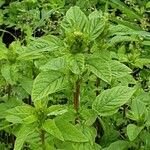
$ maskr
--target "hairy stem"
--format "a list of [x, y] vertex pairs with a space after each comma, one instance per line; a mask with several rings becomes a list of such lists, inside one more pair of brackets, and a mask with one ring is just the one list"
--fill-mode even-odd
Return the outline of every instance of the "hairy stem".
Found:
[[96, 96], [98, 96], [100, 92], [99, 92], [98, 88], [100, 84], [100, 79], [98, 78], [97, 77], [96, 82], [95, 84], [97, 89], [96, 92]]
[[74, 108], [76, 112], [78, 112], [79, 106], [80, 92], [80, 79], [78, 79], [75, 84], [74, 98]]
[[42, 147], [43, 150], [45, 150], [45, 134], [44, 130], [41, 130], [41, 135], [40, 135]]

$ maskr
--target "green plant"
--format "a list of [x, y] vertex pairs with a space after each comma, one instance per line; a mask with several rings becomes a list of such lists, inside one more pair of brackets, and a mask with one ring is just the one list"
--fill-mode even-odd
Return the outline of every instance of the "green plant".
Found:
[[[150, 136], [149, 129], [150, 122], [149, 115], [150, 111], [149, 76], [149, 65], [150, 61], [148, 53], [150, 34], [139, 27], [135, 28], [131, 25], [125, 25], [126, 19], [119, 21], [115, 15], [109, 13], [108, 8], [109, 3], [113, 7], [119, 6], [118, 9], [123, 10], [125, 14], [130, 14], [131, 18], [127, 19], [129, 23], [132, 19], [140, 19], [139, 15], [135, 13], [123, 3], [119, 1], [109, 1], [102, 6], [106, 9], [102, 11], [96, 9], [91, 12], [83, 9], [85, 13], [77, 6], [70, 7], [63, 18], [59, 20], [59, 29], [60, 33], [55, 35], [50, 32], [39, 38], [31, 36], [34, 29], [31, 26], [35, 27], [36, 21], [29, 25], [29, 29], [24, 39], [25, 43], [16, 39], [7, 49], [2, 40], [0, 44], [1, 82], [1, 101], [0, 105], [1, 111], [1, 130], [8, 134], [11, 142], [7, 145], [17, 150], [25, 149], [53, 150], [57, 149], [72, 150], [83, 150], [87, 149], [92, 150], [110, 150], [117, 149], [119, 144], [119, 150], [134, 149], [149, 149], [150, 147], [148, 140]], [[65, 4], [58, 1], [53, 1], [51, 5], [46, 7], [61, 8], [65, 7]], [[91, 7], [99, 3], [96, 1], [89, 3], [87, 0], [86, 7]], [[39, 5], [37, 1], [30, 2]], [[20, 2], [14, 2], [21, 6]], [[82, 3], [78, 0], [76, 4]], [[27, 0], [22, 3], [29, 3]], [[9, 148], [5, 144], [4, 148]], [[37, 8], [35, 5], [30, 6]]]

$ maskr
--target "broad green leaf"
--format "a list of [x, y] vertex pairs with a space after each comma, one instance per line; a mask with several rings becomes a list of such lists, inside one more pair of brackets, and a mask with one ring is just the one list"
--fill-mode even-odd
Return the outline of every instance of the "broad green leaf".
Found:
[[103, 149], [106, 150], [125, 150], [129, 148], [130, 147], [130, 143], [127, 141], [119, 140], [115, 142], [113, 142], [113, 143], [109, 145], [109, 147]]
[[7, 64], [3, 65], [3, 67], [1, 69], [2, 76], [3, 76], [8, 83], [12, 85], [15, 84], [14, 78], [13, 77], [13, 73], [12, 66], [8, 64]]
[[[120, 20], [118, 24], [119, 25], [110, 25], [109, 30], [109, 36], [114, 36], [114, 35], [116, 36], [116, 34], [118, 38], [120, 36], [124, 36], [123, 38], [128, 41], [127, 38], [127, 36], [131, 35], [137, 35], [141, 37], [150, 37], [150, 33], [142, 30], [141, 28], [137, 29], [137, 28], [134, 24], [133, 27], [131, 27], [129, 26], [129, 22], [125, 22], [125, 23]], [[134, 36], [133, 36], [133, 40], [136, 40]], [[116, 38], [114, 39], [118, 40]]]
[[88, 142], [88, 140], [84, 134], [73, 125], [71, 123], [65, 122], [65, 119], [64, 121], [60, 120], [61, 121], [57, 120], [56, 122], [56, 126], [58, 127], [61, 132], [63, 136], [65, 141], [80, 142]]
[[20, 117], [26, 117], [30, 115], [35, 113], [35, 111], [34, 107], [33, 107], [29, 105], [25, 105], [23, 106], [18, 106], [11, 109], [7, 110], [7, 113], [12, 115], [16, 115]]
[[63, 20], [62, 23], [62, 27], [67, 31], [73, 30], [78, 31], [83, 31], [84, 28], [87, 22], [87, 18], [85, 14], [81, 11], [79, 7], [75, 6], [73, 7], [72, 7], [67, 11], [66, 15]]
[[143, 45], [150, 46], [150, 41], [146, 40], [145, 39], [142, 43]]
[[95, 121], [97, 117], [97, 113], [91, 109], [89, 109], [83, 108], [84, 109], [80, 112], [80, 116], [81, 114], [82, 118], [84, 121], [83, 121], [85, 125], [91, 126]]
[[54, 105], [50, 106], [50, 107], [46, 109], [46, 112], [48, 116], [52, 115], [56, 115], [55, 116], [63, 114], [67, 112], [67, 110], [66, 106], [62, 105]]
[[[95, 143], [91, 144], [87, 142], [88, 143], [72, 143], [73, 149], [74, 150], [102, 150], [101, 146], [100, 145]], [[68, 148], [68, 150], [69, 150], [69, 149]]]
[[120, 36], [122, 35], [116, 35], [118, 36], [114, 36], [114, 37], [110, 39], [109, 44], [109, 46], [113, 46], [118, 43], [123, 42], [129, 42], [136, 41], [134, 42], [138, 41], [138, 39], [134, 37], [130, 36], [122, 36], [124, 35]]
[[20, 83], [23, 89], [29, 94], [31, 94], [32, 87], [33, 83], [33, 79], [27, 77], [23, 77], [20, 79]]
[[147, 114], [147, 109], [145, 104], [138, 99], [138, 96], [137, 98], [132, 100], [131, 109], [127, 115], [130, 119], [137, 121], [143, 121], [144, 122], [146, 118]]
[[146, 7], [146, 8], [150, 8], [150, 2], [147, 2]]
[[94, 40], [95, 39], [102, 33], [105, 26], [105, 21], [106, 20], [102, 19], [102, 15], [101, 12], [97, 11], [92, 12], [89, 16], [89, 19], [85, 29], [85, 31], [87, 34], [90, 40]]
[[128, 86], [130, 84], [136, 84], [136, 81], [132, 75], [126, 75], [126, 76], [118, 78], [117, 77], [117, 81], [119, 81], [120, 82], [122, 86]]
[[56, 70], [65, 69], [66, 65], [66, 62], [65, 57], [57, 57], [59, 58], [54, 58], [49, 61], [44, 65], [39, 68], [44, 71]]
[[17, 123], [23, 123], [23, 122], [27, 124], [29, 124], [37, 120], [37, 119], [34, 114], [35, 114], [35, 109], [32, 107], [27, 105], [25, 106], [18, 106], [11, 109], [7, 110], [6, 120], [10, 122]]
[[133, 64], [134, 65], [137, 67], [141, 68], [142, 69], [144, 65], [146, 65], [150, 64], [150, 59], [144, 58], [139, 58], [135, 60]]
[[34, 125], [24, 125], [26, 126], [22, 126], [18, 133], [16, 137], [14, 148], [14, 150], [21, 150], [23, 146], [23, 145], [27, 138], [29, 134], [33, 133], [35, 129], [36, 128], [32, 126]]
[[13, 115], [8, 115], [4, 118], [9, 122], [10, 122], [14, 123], [12, 124], [23, 123], [22, 119], [20, 117]]
[[43, 53], [46, 52], [51, 52], [61, 49], [65, 48], [64, 47], [63, 42], [58, 38], [55, 36], [50, 35], [43, 37], [36, 39], [35, 39], [31, 42], [29, 46], [25, 47], [24, 48], [22, 53], [20, 53], [19, 57], [16, 59], [21, 60], [31, 60], [44, 57]]
[[114, 78], [120, 78], [128, 75], [130, 75], [128, 74], [132, 72], [132, 70], [123, 64], [118, 61], [114, 60], [110, 60], [110, 61], [99, 58], [92, 58], [88, 60], [89, 68], [91, 71], [92, 72], [97, 76], [106, 82], [108, 82], [110, 85], [112, 80]]
[[23, 119], [23, 123], [26, 124], [30, 124], [37, 121], [38, 119], [36, 115], [31, 115]]
[[[7, 59], [7, 52], [4, 48], [3, 50], [0, 46], [0, 60], [5, 59]], [[1, 43], [0, 42], [0, 44], [1, 44]]]
[[6, 59], [7, 58], [8, 50], [5, 44], [3, 42], [1, 37], [0, 40], [0, 61], [2, 59]]
[[92, 58], [94, 59], [89, 59], [88, 62], [89, 66], [89, 70], [98, 77], [105, 81], [106, 82], [110, 83], [112, 78], [111, 73], [110, 67], [108, 62], [107, 61], [100, 58]]
[[141, 127], [137, 126], [134, 124], [129, 124], [127, 127], [127, 134], [129, 138], [130, 142], [131, 141], [135, 140], [144, 127], [142, 125]]
[[43, 127], [45, 131], [49, 133], [55, 137], [63, 141], [64, 141], [64, 139], [62, 135], [62, 134], [59, 129], [56, 125], [54, 120], [49, 119], [47, 120], [43, 123]]
[[[92, 108], [95, 110], [100, 114], [98, 115], [104, 116], [111, 115], [115, 113], [117, 111], [119, 107], [125, 104], [132, 96], [135, 91], [133, 88], [131, 88], [124, 86], [118, 86], [104, 91], [99, 95], [93, 103]], [[113, 113], [110, 113], [111, 112]]]
[[131, 69], [122, 63], [121, 63], [118, 61], [113, 60], [109, 62], [109, 63], [111, 70], [111, 76], [116, 78], [120, 78], [128, 75], [133, 71]]
[[57, 92], [63, 89], [65, 85], [66, 81], [66, 79], [65, 75], [57, 71], [49, 71], [45, 72], [42, 72], [38, 75], [34, 81], [33, 85], [32, 94], [32, 99], [33, 101], [42, 100], [42, 99], [50, 94]]
[[6, 103], [0, 103], [0, 119], [5, 118], [6, 114], [6, 112], [8, 109], [9, 108]]
[[84, 58], [85, 60], [84, 55], [80, 54], [75, 54], [77, 55], [69, 55], [68, 57], [68, 61], [67, 59], [68, 63], [67, 61], [69, 69], [75, 74], [78, 74], [79, 75], [80, 73], [81, 75], [84, 70], [85, 61]]

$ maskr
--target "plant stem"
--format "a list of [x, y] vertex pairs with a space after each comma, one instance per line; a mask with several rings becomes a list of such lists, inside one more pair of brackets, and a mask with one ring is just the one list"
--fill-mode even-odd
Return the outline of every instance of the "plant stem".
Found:
[[45, 150], [45, 134], [44, 130], [41, 130], [41, 136], [40, 134], [41, 139], [42, 149]]
[[[95, 142], [98, 143], [100, 142], [101, 135], [103, 132], [103, 127], [100, 121], [102, 119], [99, 117], [96, 119], [94, 125], [95, 123], [95, 129], [96, 127], [97, 134], [95, 138]], [[97, 77], [95, 84], [96, 88], [97, 88], [96, 91], [96, 95], [97, 97], [100, 93], [100, 90], [99, 92], [98, 88], [100, 85], [100, 78]]]
[[78, 79], [75, 84], [74, 98], [74, 108], [76, 112], [78, 112], [79, 106], [80, 92], [80, 80]]
[[[98, 77], [96, 80], [95, 86], [96, 84], [96, 88], [97, 88], [99, 87], [100, 83], [100, 79]], [[98, 88], [96, 91], [96, 96], [98, 96], [100, 92], [99, 92]]]

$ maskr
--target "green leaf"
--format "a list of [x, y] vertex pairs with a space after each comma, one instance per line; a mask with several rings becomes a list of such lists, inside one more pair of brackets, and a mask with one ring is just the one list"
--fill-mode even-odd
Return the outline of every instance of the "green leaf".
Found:
[[57, 120], [56, 123], [57, 126], [61, 132], [63, 136], [65, 141], [80, 142], [88, 142], [88, 140], [83, 133], [79, 130], [73, 125], [70, 123], [60, 120], [61, 121]]
[[[8, 50], [0, 38], [0, 60], [5, 59], [7, 59]], [[0, 12], [1, 12], [1, 11], [0, 10]]]
[[72, 7], [67, 11], [66, 15], [63, 20], [62, 23], [62, 27], [67, 31], [73, 30], [78, 31], [83, 31], [84, 28], [87, 22], [87, 18], [85, 14], [81, 11], [79, 7], [75, 6], [73, 7]]
[[63, 114], [67, 112], [67, 110], [66, 106], [62, 105], [54, 105], [50, 106], [50, 107], [46, 109], [46, 112], [48, 116], [52, 115], [56, 115], [55, 116]]
[[66, 62], [65, 57], [59, 57], [57, 58], [53, 58], [44, 65], [39, 68], [44, 71], [56, 70], [65, 69], [66, 65]]
[[147, 115], [147, 109], [145, 104], [139, 100], [138, 96], [137, 98], [132, 100], [131, 109], [131, 111], [130, 109], [127, 115], [127, 117], [131, 119], [131, 120], [138, 121], [143, 121], [143, 124], [145, 120]]
[[98, 112], [100, 114], [98, 115], [105, 116], [111, 115], [113, 114], [117, 111], [119, 107], [125, 104], [132, 96], [135, 91], [133, 88], [131, 88], [124, 86], [118, 86], [104, 91], [99, 95], [93, 103], [92, 108]]
[[32, 87], [33, 83], [33, 79], [26, 77], [21, 77], [20, 82], [21, 85], [24, 90], [29, 94], [31, 94]]
[[59, 129], [56, 125], [54, 120], [50, 119], [46, 120], [43, 124], [43, 127], [45, 131], [49, 133], [55, 137], [63, 141], [64, 141], [64, 139], [62, 135], [62, 134]]
[[146, 8], [150, 8], [150, 2], [147, 2], [146, 7]]
[[95, 74], [95, 75], [103, 80], [108, 83], [111, 84], [112, 79], [115, 78], [120, 78], [128, 75], [130, 75], [128, 74], [132, 72], [132, 70], [123, 64], [118, 61], [114, 60], [109, 60], [111, 61], [103, 59], [101, 57], [97, 58], [90, 58], [88, 61], [89, 66], [89, 70]]
[[58, 37], [51, 35], [47, 35], [49, 36], [40, 37], [42, 38], [35, 39], [31, 42], [29, 46], [23, 48], [23, 52], [21, 53], [20, 54], [18, 58], [16, 59], [21, 60], [31, 60], [44, 57], [43, 53], [46, 52], [51, 52], [61, 49], [65, 48], [64, 47], [63, 42]]
[[131, 69], [122, 63], [121, 63], [118, 61], [113, 60], [109, 62], [111, 70], [111, 73], [112, 77], [119, 78], [123, 77], [130, 74], [132, 71]]
[[134, 65], [142, 69], [144, 65], [146, 65], [150, 64], [150, 59], [144, 58], [139, 58], [135, 60], [133, 65]]
[[127, 127], [127, 134], [129, 138], [130, 142], [131, 141], [135, 140], [144, 127], [142, 125], [141, 127], [137, 126], [134, 124], [129, 124]]
[[49, 71], [45, 72], [42, 72], [38, 75], [34, 81], [33, 85], [32, 94], [32, 100], [35, 101], [40, 100], [49, 95], [50, 94], [57, 92], [63, 89], [65, 85], [67, 80], [66, 79], [65, 75], [64, 75], [61, 73], [57, 71]]
[[102, 19], [102, 15], [101, 12], [100, 12], [96, 10], [97, 11], [92, 12], [89, 16], [88, 24], [87, 25], [85, 29], [85, 31], [87, 34], [90, 40], [94, 40], [95, 39], [103, 32], [105, 25], [105, 21], [106, 20]]
[[29, 135], [34, 132], [35, 129], [36, 128], [31, 125], [24, 125], [26, 126], [22, 126], [18, 133], [16, 137], [14, 148], [14, 150], [21, 150], [23, 146], [23, 145], [26, 140], [28, 136]]
[[125, 150], [129, 148], [130, 147], [130, 143], [126, 141], [121, 140], [117, 140], [119, 141], [114, 142], [109, 145], [109, 147], [103, 149], [106, 150]]
[[22, 119], [20, 117], [13, 115], [8, 115], [4, 118], [9, 122], [10, 122], [14, 123], [12, 124], [23, 123]]
[[18, 106], [11, 109], [7, 110], [7, 113], [6, 120], [13, 123], [23, 123], [23, 122], [27, 124], [29, 124], [37, 120], [37, 119], [34, 114], [35, 114], [35, 109], [33, 107], [26, 105], [24, 106]]
[[119, 0], [110, 0], [110, 2], [108, 2], [112, 5], [111, 6], [116, 8], [124, 12], [128, 17], [132, 19], [136, 19], [140, 20], [142, 17], [142, 16], [129, 7]]
[[30, 115], [35, 113], [35, 111], [34, 107], [33, 107], [29, 105], [25, 105], [23, 106], [18, 106], [11, 109], [7, 110], [7, 113], [12, 115], [16, 115], [20, 117], [26, 117]]
[[2, 75], [7, 82], [12, 85], [15, 84], [14, 77], [13, 79], [14, 75], [13, 77], [14, 73], [13, 75], [14, 71], [13, 69], [12, 71], [12, 66], [8, 64], [7, 64], [3, 65], [3, 67], [1, 69], [1, 71]]
[[69, 55], [67, 60], [69, 61], [67, 62], [68, 64], [69, 69], [75, 74], [78, 74], [79, 75], [80, 73], [81, 75], [84, 69], [84, 65], [85, 61], [84, 55], [80, 54], [75, 54], [77, 55]]
[[139, 40], [135, 37], [129, 36], [122, 36], [124, 35], [120, 36], [122, 35], [118, 35], [116, 36], [115, 36], [109, 40], [109, 46], [113, 46], [118, 43], [123, 42], [131, 42], [135, 41], [135, 42]]

